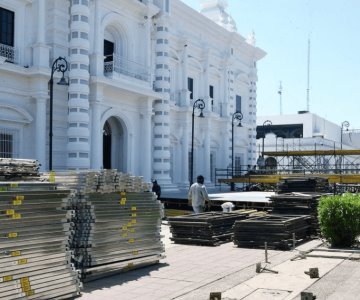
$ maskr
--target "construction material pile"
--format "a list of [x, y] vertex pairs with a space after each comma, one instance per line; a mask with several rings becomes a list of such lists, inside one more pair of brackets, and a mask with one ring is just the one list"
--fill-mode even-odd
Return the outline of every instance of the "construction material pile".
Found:
[[39, 176], [39, 171], [40, 165], [37, 160], [23, 159], [0, 158], [0, 180], [4, 181], [9, 179], [16, 180], [20, 179], [25, 181], [29, 176], [32, 181], [34, 178]]
[[297, 193], [293, 192], [293, 193], [282, 194], [278, 194], [270, 196], [270, 201], [273, 208], [271, 212], [275, 214], [296, 215], [310, 215], [310, 221], [309, 234], [319, 234], [319, 225], [317, 215], [317, 210], [321, 194], [316, 194], [314, 193], [310, 194]]
[[118, 173], [113, 170], [105, 170], [101, 172], [79, 172], [76, 179], [76, 173], [72, 173], [72, 180], [61, 174], [55, 176], [55, 181], [66, 187], [69, 183], [77, 192], [77, 196], [68, 208], [74, 211], [71, 229], [72, 233], [70, 249], [74, 252], [74, 265], [80, 270], [82, 281], [88, 281], [152, 264], [159, 262], [164, 251], [160, 236], [162, 212], [162, 207], [155, 194], [149, 191], [151, 184], [143, 182], [142, 178]]
[[69, 251], [70, 227], [70, 220], [73, 216], [73, 212], [67, 210], [68, 203], [73, 196], [69, 190], [56, 190], [56, 186], [52, 183], [20, 182], [0, 182], [0, 189], [0, 299], [65, 299], [77, 296], [80, 292], [80, 282], [79, 275], [71, 263], [71, 251]]
[[247, 212], [238, 213], [218, 212], [207, 212], [205, 213], [195, 214], [183, 216], [169, 217], [168, 220], [171, 227], [170, 230], [172, 234], [171, 240], [176, 243], [185, 244], [192, 244], [216, 246], [231, 241], [233, 232], [232, 228], [236, 220], [241, 220], [246, 218], [248, 214]]
[[329, 191], [328, 180], [327, 178], [315, 177], [298, 177], [294, 178], [285, 178], [281, 180], [278, 184], [277, 188], [279, 193], [289, 193], [293, 192], [308, 193], [326, 193]]
[[278, 249], [287, 250], [307, 239], [307, 234], [309, 226], [309, 216], [298, 216], [276, 215], [266, 215], [266, 216], [236, 221], [234, 225], [234, 244], [240, 247], [264, 248], [266, 241], [268, 249]]

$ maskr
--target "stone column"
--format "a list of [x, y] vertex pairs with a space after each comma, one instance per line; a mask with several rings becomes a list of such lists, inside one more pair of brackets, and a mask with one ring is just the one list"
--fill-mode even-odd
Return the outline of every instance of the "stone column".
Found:
[[47, 14], [45, 0], [38, 0], [34, 2], [34, 7], [36, 7], [36, 11], [34, 11], [34, 18], [37, 22], [36, 26], [37, 32], [35, 45], [34, 43], [33, 47], [33, 58], [34, 66], [48, 68], [49, 66], [49, 62], [50, 58], [49, 57], [50, 47], [46, 45], [46, 18]]
[[47, 150], [46, 141], [46, 127], [47, 129], [46, 120], [46, 110], [47, 96], [40, 96], [36, 98], [36, 114], [35, 128], [36, 132], [35, 137], [35, 154], [36, 158], [39, 162], [41, 164], [40, 171], [45, 171], [47, 165], [46, 156], [46, 148]]
[[170, 171], [170, 119], [169, 115], [170, 111], [170, 107], [169, 103], [170, 97], [170, 75], [169, 68], [170, 62], [169, 55], [168, 16], [166, 15], [161, 15], [156, 21], [156, 51], [155, 56], [156, 69], [155, 73], [156, 77], [155, 84], [155, 91], [159, 93], [160, 98], [154, 101], [154, 137], [153, 141], [154, 145], [153, 160], [153, 178], [157, 179], [160, 184], [171, 184]]
[[183, 125], [183, 135], [181, 141], [181, 152], [182, 154], [181, 159], [182, 163], [181, 170], [181, 181], [185, 186], [189, 185], [189, 149], [190, 141], [189, 132], [191, 132], [191, 129], [187, 120], [184, 121], [186, 121]]
[[151, 164], [152, 142], [151, 136], [152, 130], [151, 123], [152, 111], [151, 102], [145, 102], [150, 105], [143, 109], [140, 115], [140, 134], [141, 142], [139, 142], [141, 149], [139, 149], [140, 157], [140, 173], [144, 178], [145, 181], [150, 181], [152, 177], [151, 169], [152, 163]]
[[181, 78], [182, 78], [181, 82], [180, 101], [180, 105], [185, 107], [189, 107], [190, 103], [190, 95], [189, 97], [190, 92], [188, 90], [188, 66], [187, 68], [188, 60], [188, 46], [186, 41], [185, 41], [182, 55], [181, 70]]
[[103, 38], [101, 32], [102, 29], [101, 24], [101, 14], [100, 1], [102, 0], [94, 0], [95, 14], [94, 19], [95, 17], [94, 28], [94, 40], [93, 45], [94, 43], [94, 49], [92, 55], [91, 53], [91, 58], [90, 62], [92, 75], [98, 76], [103, 74], [104, 70], [104, 56], [102, 51], [102, 47], [104, 39]]
[[71, 3], [70, 47], [70, 56], [69, 60], [70, 64], [69, 81], [70, 79], [68, 109], [69, 109], [68, 118], [68, 130], [67, 134], [68, 138], [67, 151], [67, 168], [77, 170], [90, 168], [90, 149], [89, 112], [89, 48], [90, 50], [89, 35], [90, 30], [89, 21], [89, 17], [90, 13], [87, 1], [79, 1], [78, 4]]

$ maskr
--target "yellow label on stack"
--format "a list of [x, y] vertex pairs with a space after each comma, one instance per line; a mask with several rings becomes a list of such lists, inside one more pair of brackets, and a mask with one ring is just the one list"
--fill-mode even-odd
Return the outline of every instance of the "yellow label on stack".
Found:
[[0, 191], [7, 191], [7, 187], [0, 187]]
[[51, 183], [55, 183], [55, 172], [53, 171], [51, 171], [49, 177], [49, 182]]
[[137, 209], [137, 207], [131, 207], [132, 212], [133, 211], [136, 211]]
[[8, 233], [8, 238], [14, 238], [18, 237], [18, 233], [16, 232], [10, 232], [12, 233]]
[[14, 278], [10, 275], [8, 276], [4, 276], [3, 279], [4, 282], [12, 281], [13, 279]]
[[130, 222], [129, 221], [127, 226], [130, 227], [134, 225]]
[[29, 283], [29, 278], [28, 277], [24, 277], [20, 279], [20, 281], [21, 285], [25, 284], [29, 284], [30, 282]]
[[13, 257], [20, 256], [21, 255], [21, 251], [17, 250], [18, 251], [13, 251], [9, 254]]
[[134, 243], [135, 241], [136, 240], [132, 238], [127, 241], [130, 243]]
[[22, 205], [22, 200], [13, 200], [12, 204], [15, 206]]
[[136, 217], [138, 215], [136, 213], [132, 213], [131, 216], [132, 217]]
[[135, 256], [139, 254], [140, 253], [136, 250], [131, 253]]
[[25, 197], [22, 195], [17, 195], [15, 198], [15, 200], [24, 200]]
[[131, 228], [130, 231], [131, 233], [135, 233], [135, 228]]
[[131, 222], [132, 224], [136, 224], [137, 220], [136, 222], [136, 219], [132, 219]]
[[125, 226], [122, 226], [122, 231], [127, 231], [128, 230], [127, 226], [123, 225]]
[[15, 214], [15, 210], [11, 209], [5, 211], [6, 215], [10, 215], [8, 216], [13, 215]]
[[16, 214], [12, 215], [12, 219], [21, 219], [21, 214], [19, 213], [14, 213]]
[[17, 265], [22, 265], [27, 264], [28, 260], [25, 258], [23, 259], [19, 259], [17, 263], [19, 264]]
[[123, 233], [122, 236], [124, 238], [125, 238], [129, 235], [127, 233]]
[[126, 196], [126, 192], [123, 191], [119, 194], [122, 196]]
[[25, 293], [27, 297], [32, 296], [36, 293], [34, 292], [36, 291], [30, 290]]
[[128, 263], [127, 267], [130, 268], [131, 268], [135, 265], [132, 263]]
[[120, 203], [120, 205], [125, 205], [126, 203], [126, 198], [121, 198]]
[[11, 182], [10, 187], [14, 188], [18, 187], [18, 183], [12, 183]]

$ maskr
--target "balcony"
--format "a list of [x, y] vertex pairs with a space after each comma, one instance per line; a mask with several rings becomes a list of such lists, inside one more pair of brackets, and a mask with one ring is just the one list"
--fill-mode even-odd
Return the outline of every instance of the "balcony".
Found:
[[113, 61], [104, 62], [104, 75], [108, 77], [113, 77], [115, 74], [120, 75], [124, 75], [130, 77], [135, 78], [142, 81], [149, 82], [150, 80], [150, 69], [145, 66], [136, 62], [127, 59], [123, 57], [113, 55]]
[[14, 47], [2, 44], [0, 44], [0, 61], [3, 62], [16, 63], [17, 59], [16, 50]]

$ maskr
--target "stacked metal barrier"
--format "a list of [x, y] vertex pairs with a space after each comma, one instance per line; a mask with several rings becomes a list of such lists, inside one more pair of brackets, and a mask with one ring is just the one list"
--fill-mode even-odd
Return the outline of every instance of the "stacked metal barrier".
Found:
[[73, 216], [73, 211], [67, 211], [68, 202], [73, 196], [69, 190], [57, 190], [55, 184], [34, 182], [0, 182], [0, 189], [0, 299], [66, 299], [79, 295], [81, 286], [78, 272], [74, 268], [71, 262], [71, 251], [69, 251], [70, 227], [70, 220]]
[[[56, 174], [56, 181], [65, 186], [69, 185], [77, 191], [77, 196], [68, 208], [74, 210], [74, 215], [72, 219], [72, 225], [70, 229], [73, 233], [71, 237], [71, 248], [74, 253], [73, 259], [76, 266], [81, 272], [82, 281], [88, 281], [113, 274], [156, 263], [161, 259], [164, 250], [160, 236], [162, 212], [162, 207], [155, 194], [149, 191], [151, 187], [151, 183], [144, 183], [141, 177], [130, 176], [126, 174], [119, 174], [114, 170], [105, 170], [101, 172], [90, 173], [84, 172], [72, 173], [73, 178], [71, 180], [63, 174]], [[88, 175], [92, 179], [86, 178]]]
[[183, 216], [169, 217], [168, 218], [172, 234], [171, 240], [176, 243], [205, 245], [216, 246], [231, 241], [233, 233], [232, 228], [236, 220], [245, 219], [249, 213], [245, 211], [242, 212], [234, 213], [224, 212], [210, 212]]
[[235, 222], [233, 230], [234, 230], [234, 244], [240, 247], [249, 247], [264, 248], [265, 242], [267, 243], [267, 247], [273, 249], [278, 249], [289, 250], [294, 244], [296, 245], [305, 240], [308, 235], [309, 222], [310, 216], [297, 216], [275, 215], [266, 215], [266, 216], [237, 221]]
[[39, 176], [39, 170], [40, 164], [36, 160], [24, 159], [1, 158], [0, 158], [0, 180], [6, 180], [10, 178], [20, 178], [23, 180], [29, 177], [31, 178]]
[[277, 194], [270, 197], [271, 206], [273, 206], [272, 213], [276, 214], [293, 215], [310, 215], [310, 221], [309, 234], [319, 234], [319, 227], [317, 210], [321, 194], [310, 193], [306, 194], [302, 193], [288, 193], [286, 194]]
[[315, 177], [297, 177], [295, 178], [285, 178], [279, 182], [277, 188], [279, 193], [289, 193], [293, 192], [312, 193], [326, 193], [329, 191], [328, 180], [327, 178]]

